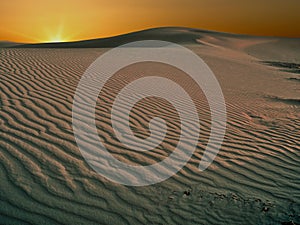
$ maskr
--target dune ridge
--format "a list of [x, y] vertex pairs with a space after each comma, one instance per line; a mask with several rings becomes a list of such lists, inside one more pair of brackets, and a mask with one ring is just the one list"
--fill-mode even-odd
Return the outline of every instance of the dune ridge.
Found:
[[[27, 44], [17, 43], [13, 44], [13, 43], [6, 44], [6, 42], [2, 42], [4, 43], [3, 47], [24, 48], [109, 48], [116, 47], [129, 42], [145, 40], [160, 40], [172, 42], [180, 44], [193, 44], [200, 43], [199, 40], [200, 39], [204, 41], [206, 37], [209, 37], [210, 39], [215, 38], [215, 40], [219, 40], [223, 44], [227, 41], [231, 41], [237, 39], [240, 46], [251, 44], [248, 39], [258, 40], [262, 41], [267, 40], [267, 42], [280, 40], [284, 46], [285, 44], [291, 42], [298, 46], [299, 44], [298, 39], [286, 38], [267, 37], [251, 36], [238, 34], [226, 33], [197, 29], [181, 27], [162, 27], [158, 28], [153, 28], [129, 33], [110, 37], [87, 40], [76, 41], [56, 43], [37, 43]], [[213, 43], [211, 39], [209, 42]]]

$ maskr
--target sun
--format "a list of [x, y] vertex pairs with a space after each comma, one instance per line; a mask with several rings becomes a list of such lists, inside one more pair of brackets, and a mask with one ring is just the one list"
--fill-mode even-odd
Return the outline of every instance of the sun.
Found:
[[45, 31], [45, 38], [43, 42], [54, 43], [65, 42], [69, 41], [69, 39], [66, 35], [66, 32], [64, 28], [64, 24], [63, 23], [59, 23], [61, 24], [51, 27], [53, 26], [48, 26], [48, 27]]
[[51, 37], [48, 42], [55, 43], [62, 42], [66, 42], [67, 40], [59, 36], [54, 36], [56, 37]]

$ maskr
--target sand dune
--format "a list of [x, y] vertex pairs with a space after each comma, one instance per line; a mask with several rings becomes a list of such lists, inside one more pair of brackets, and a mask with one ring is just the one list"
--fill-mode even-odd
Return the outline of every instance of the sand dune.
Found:
[[[45, 44], [18, 46], [23, 48], [0, 48], [0, 126], [0, 179], [0, 222], [4, 224], [280, 224], [293, 221], [300, 224], [300, 140], [300, 105], [299, 78], [300, 40], [240, 36], [180, 28], [165, 28], [139, 32], [113, 38], [61, 44]], [[194, 155], [186, 166], [176, 175], [161, 183], [145, 187], [127, 187], [110, 182], [92, 170], [83, 158], [76, 144], [72, 127], [72, 107], [75, 90], [83, 73], [96, 58], [112, 47], [131, 41], [145, 39], [160, 39], [183, 44], [198, 54], [209, 66], [215, 74], [222, 88], [227, 106], [227, 129], [223, 145], [216, 159], [206, 171], [199, 172], [198, 165], [207, 143], [211, 125], [209, 108], [205, 97], [182, 71], [169, 67], [165, 76], [177, 80], [194, 98], [201, 121], [200, 139]], [[176, 145], [180, 134], [180, 124], [178, 116], [172, 105], [161, 99], [154, 98], [139, 102], [130, 113], [130, 125], [136, 136], [143, 138], [149, 136], [148, 123], [155, 114], [167, 120], [168, 129], [163, 143], [148, 153], [132, 151], [118, 141], [111, 127], [110, 112], [113, 101], [120, 89], [147, 71], [160, 73], [166, 66], [153, 63], [144, 63], [130, 66], [119, 71], [104, 89], [96, 107], [96, 123], [100, 137], [114, 157], [126, 163], [148, 165], [168, 157]], [[123, 107], [118, 108], [120, 121], [124, 120]], [[192, 120], [190, 132], [195, 132]], [[162, 128], [157, 125], [156, 129], [160, 132]]]
[[[242, 45], [251, 45], [251, 41], [250, 43], [249, 40], [268, 40], [266, 41], [275, 40], [271, 38], [257, 37], [253, 37], [242, 35], [233, 34], [227, 33], [220, 33], [212, 31], [184, 28], [164, 27], [166, 28], [156, 28], [139, 31], [130, 33], [107, 38], [103, 38], [88, 40], [70, 42], [60, 43], [50, 43], [28, 44], [21, 44], [11, 47], [24, 48], [107, 48], [116, 47], [129, 42], [144, 40], [160, 40], [172, 42], [180, 44], [193, 44], [200, 43], [199, 40], [204, 41], [208, 38], [211, 45], [215, 42], [220, 42], [222, 46], [232, 42], [233, 43], [237, 40], [239, 44], [234, 44], [237, 46], [243, 43]], [[296, 39], [297, 44], [299, 44]]]
[[13, 42], [7, 41], [0, 41], [0, 48], [15, 47], [19, 45], [23, 45], [25, 44]]
[[117, 36], [113, 37], [96, 39], [71, 42], [63, 43], [51, 43], [31, 44], [27, 44], [16, 46], [19, 48], [107, 48], [116, 47], [123, 44], [130, 42], [144, 40], [161, 40], [184, 44], [187, 43], [196, 43], [196, 39], [202, 34], [197, 30], [188, 30], [185, 28], [179, 29], [181, 28], [153, 28], [155, 29], [150, 29], [131, 33]]

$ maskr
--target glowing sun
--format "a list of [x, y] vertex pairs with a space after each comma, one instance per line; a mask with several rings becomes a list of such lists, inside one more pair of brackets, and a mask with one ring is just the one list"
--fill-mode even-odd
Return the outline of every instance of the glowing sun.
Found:
[[64, 27], [62, 22], [60, 25], [55, 28], [56, 27], [48, 27], [48, 28], [45, 33], [46, 33], [45, 37], [46, 37], [44, 41], [42, 42], [50, 42], [52, 43], [65, 42], [69, 41], [69, 38], [66, 37]]
[[60, 36], [55, 36], [50, 38], [49, 37], [49, 42], [55, 43], [60, 42], [64, 42], [68, 41]]

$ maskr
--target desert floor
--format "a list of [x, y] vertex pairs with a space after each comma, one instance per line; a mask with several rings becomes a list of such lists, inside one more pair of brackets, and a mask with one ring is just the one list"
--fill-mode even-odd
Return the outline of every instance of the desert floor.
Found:
[[[227, 130], [222, 147], [217, 157], [207, 170], [199, 172], [197, 168], [207, 141], [210, 129], [209, 112], [204, 95], [198, 97], [199, 111], [201, 122], [201, 133], [198, 145], [192, 158], [180, 172], [164, 182], [144, 187], [129, 187], [114, 183], [97, 174], [84, 160], [76, 144], [72, 127], [72, 107], [75, 90], [82, 75], [91, 63], [109, 49], [103, 48], [0, 48], [0, 180], [0, 224], [279, 224], [292, 221], [300, 224], [300, 43], [299, 39], [259, 38], [221, 35], [205, 33], [194, 42], [184, 44], [196, 53], [207, 63], [218, 79], [226, 101], [227, 113]], [[149, 164], [159, 161], [168, 156], [176, 144], [178, 134], [177, 117], [172, 107], [165, 102], [149, 101], [132, 111], [132, 127], [140, 137], [147, 136], [148, 115], [157, 114], [166, 117], [170, 114], [170, 131], [165, 139], [167, 143], [150, 152], [136, 153], [122, 147], [111, 133], [109, 110], [109, 104], [113, 102], [113, 92], [118, 89], [119, 82], [110, 82], [103, 98], [96, 107], [98, 133], [104, 138], [109, 149], [116, 158], [127, 163], [142, 163]], [[128, 82], [135, 77], [133, 71], [160, 67], [146, 64], [119, 71], [119, 76], [124, 76]], [[185, 82], [180, 77], [180, 71], [175, 70], [170, 74], [178, 77], [179, 82]], [[187, 83], [187, 87], [191, 90], [196, 87]], [[120, 120], [124, 119], [120, 112]]]

